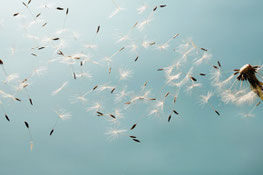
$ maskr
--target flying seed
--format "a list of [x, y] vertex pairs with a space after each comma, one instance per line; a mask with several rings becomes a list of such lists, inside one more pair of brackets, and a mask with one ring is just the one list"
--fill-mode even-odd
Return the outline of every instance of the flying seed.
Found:
[[93, 91], [94, 90], [99, 86], [97, 85], [93, 87]]
[[112, 114], [110, 114], [110, 118], [111, 117], [115, 119], [117, 118]]
[[19, 15], [19, 13], [14, 13], [13, 16], [15, 16]]
[[197, 81], [197, 79], [191, 76], [190, 77], [193, 81]]
[[101, 112], [97, 111], [98, 116], [102, 116], [105, 115]]
[[52, 129], [50, 133], [50, 137], [54, 131], [54, 129]]
[[26, 127], [29, 129], [29, 125], [26, 121], [24, 122]]
[[36, 16], [37, 19], [41, 14], [42, 13], [38, 13]]
[[10, 121], [9, 116], [8, 118], [7, 114], [5, 114], [5, 119], [6, 117], [7, 121]]
[[64, 56], [63, 52], [60, 50], [56, 53], [59, 55], [60, 55]]
[[111, 91], [112, 94], [115, 90], [115, 89], [114, 87]]
[[16, 98], [14, 99], [21, 102], [22, 101], [18, 98]]
[[97, 33], [98, 35], [100, 28], [100, 24], [97, 28], [96, 34]]
[[27, 4], [23, 2], [22, 3], [23, 5], [28, 8]]
[[218, 69], [219, 69], [217, 66], [213, 65], [213, 68]]
[[168, 120], [169, 123], [171, 119], [171, 115], [169, 115]]
[[134, 138], [133, 140], [136, 142], [140, 143], [140, 141], [139, 140]]
[[221, 67], [221, 64], [218, 60], [217, 62], [219, 67]]
[[125, 47], [122, 47], [119, 51], [119, 52], [123, 50], [124, 50]]
[[29, 97], [30, 104], [33, 105], [32, 99], [30, 98]]
[[41, 26], [43, 27], [47, 25], [47, 23], [45, 23]]
[[74, 71], [73, 76], [73, 78], [76, 79], [76, 75]]
[[136, 123], [129, 129], [132, 130], [136, 127], [137, 123]]
[[173, 110], [173, 111], [176, 115], [180, 115], [179, 114], [177, 111]]

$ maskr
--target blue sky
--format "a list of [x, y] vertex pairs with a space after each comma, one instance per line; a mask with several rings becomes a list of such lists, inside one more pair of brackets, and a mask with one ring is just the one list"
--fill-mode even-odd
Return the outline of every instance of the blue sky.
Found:
[[[5, 1], [0, 8], [1, 59], [5, 62], [3, 66], [8, 74], [16, 74], [20, 77], [9, 83], [4, 83], [6, 76], [1, 69], [1, 90], [22, 99], [21, 103], [1, 96], [2, 106], [0, 125], [1, 130], [0, 174], [92, 174], [96, 175], [111, 174], [125, 175], [136, 174], [180, 174], [184, 175], [209, 174], [262, 174], [263, 151], [262, 132], [262, 105], [253, 111], [254, 117], [244, 118], [239, 114], [249, 112], [258, 100], [251, 105], [236, 106], [235, 104], [226, 104], [222, 102], [215, 87], [211, 85], [210, 75], [212, 67], [220, 60], [224, 77], [231, 75], [233, 69], [239, 68], [248, 63], [254, 65], [262, 65], [262, 38], [263, 25], [261, 21], [263, 14], [262, 8], [263, 2], [259, 0], [250, 1], [246, 0], [187, 0], [183, 1], [161, 0], [114, 0], [123, 9], [110, 19], [109, 15], [116, 9], [112, 0], [91, 1], [87, 0], [69, 0], [41, 1], [32, 0], [29, 6], [30, 11], [19, 1]], [[150, 97], [160, 100], [166, 92], [177, 93], [178, 88], [165, 84], [166, 78], [165, 73], [156, 71], [157, 69], [170, 66], [182, 57], [173, 50], [191, 40], [199, 47], [206, 48], [212, 56], [210, 60], [194, 70], [192, 74], [207, 73], [206, 77], [197, 76], [198, 82], [202, 82], [202, 87], [194, 89], [192, 93], [187, 93], [183, 87], [180, 91], [176, 104], [173, 104], [171, 94], [168, 98], [160, 115], [148, 115], [156, 103], [151, 101], [141, 101], [128, 107], [124, 105], [130, 98], [150, 90]], [[99, 65], [88, 61], [81, 70], [78, 60], [69, 65], [53, 59], [63, 59], [56, 54], [56, 46], [62, 39], [66, 44], [59, 49], [68, 55], [80, 53], [87, 55]], [[116, 109], [122, 112], [123, 118], [118, 119], [117, 124], [108, 120], [106, 116], [98, 117], [95, 110], [87, 111], [94, 103], [99, 103], [103, 106], [100, 110], [106, 113], [113, 113]], [[73, 103], [75, 96], [91, 90], [96, 85], [117, 87], [112, 95], [110, 89], [103, 91], [98, 89], [88, 94], [86, 102]], [[213, 92], [210, 103], [221, 113], [219, 118], [208, 105], [200, 105], [200, 95]], [[58, 117], [55, 111], [63, 110], [72, 115], [69, 119], [58, 120], [53, 135], [49, 135]], [[112, 127], [128, 131], [113, 139], [106, 134]], [[142, 29], [131, 29], [134, 24], [149, 18], [153, 14], [153, 20]], [[13, 86], [17, 86], [24, 78], [29, 78], [27, 90], [16, 91]], [[191, 60], [195, 59], [195, 54], [179, 69], [184, 75], [193, 64]], [[126, 48], [114, 56], [110, 65], [112, 72], [108, 74], [108, 63], [104, 60], [122, 47]], [[121, 90], [126, 90], [128, 97], [118, 103], [114, 99]], [[156, 48], [159, 44], [164, 43], [178, 33], [178, 38], [170, 40], [168, 49], [161, 50]], [[73, 79], [72, 72], [81, 73], [81, 71], [91, 74], [92, 78], [84, 77]], [[30, 27], [23, 28], [20, 26], [34, 21], [33, 16], [41, 12], [38, 22]], [[24, 120], [29, 123], [34, 145], [32, 152], [29, 144], [30, 138]], [[131, 77], [122, 80], [118, 71], [131, 70]], [[143, 48], [141, 44], [144, 40], [158, 43], [154, 47]], [[31, 76], [33, 71], [41, 67], [45, 68], [44, 74]], [[179, 112], [179, 116], [173, 114], [171, 122], [166, 121], [173, 108]], [[65, 81], [67, 85], [58, 94], [52, 95], [53, 91], [59, 88]], [[129, 32], [129, 40], [117, 43], [118, 39]], [[56, 7], [69, 8], [69, 14], [65, 18], [65, 11], [57, 11]], [[90, 43], [98, 45], [97, 49], [88, 49], [83, 46]], [[131, 43], [138, 46], [137, 53], [128, 49]], [[136, 10], [144, 4], [148, 8], [141, 14]], [[129, 135], [135, 135], [142, 143], [137, 143], [130, 139]], [[167, 4], [165, 8], [159, 8], [153, 13], [151, 9], [162, 4]], [[60, 41], [44, 41], [48, 37], [55, 38], [59, 35]], [[60, 35], [55, 33], [64, 26], [68, 30]], [[48, 4], [49, 9], [40, 8], [40, 4]], [[33, 106], [29, 105], [27, 93], [33, 101]], [[5, 112], [11, 118], [9, 123], [4, 117]], [[44, 46], [43, 51], [30, 48]], [[129, 130], [134, 123], [138, 123], [134, 130]], [[40, 37], [35, 40], [29, 38], [28, 35]], [[97, 25], [102, 26], [96, 36]], [[143, 84], [147, 81], [147, 86], [142, 90]], [[197, 58], [204, 52], [197, 52]], [[17, 18], [12, 15], [19, 11]], [[139, 55], [138, 62], [133, 61]], [[36, 58], [30, 53], [37, 53]], [[12, 55], [11, 49], [16, 50]], [[47, 22], [45, 27], [40, 26]]]

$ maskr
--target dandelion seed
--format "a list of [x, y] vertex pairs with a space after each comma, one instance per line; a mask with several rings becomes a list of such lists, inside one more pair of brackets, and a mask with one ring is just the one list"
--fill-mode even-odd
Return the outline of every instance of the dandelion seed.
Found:
[[114, 87], [111, 91], [111, 95], [115, 90], [115, 89]]
[[100, 24], [97, 28], [96, 34], [98, 34], [100, 30]]
[[32, 152], [33, 146], [33, 140], [30, 130], [28, 122], [24, 121], [24, 123], [25, 125], [28, 130], [28, 131], [30, 138], [30, 149]]
[[104, 134], [109, 135], [109, 139], [116, 139], [117, 138], [122, 134], [128, 131], [126, 130], [113, 128], [109, 130]]
[[219, 69], [217, 66], [213, 65], [213, 68], [218, 69]]
[[190, 79], [193, 81], [197, 81], [197, 79], [191, 76], [190, 75]]
[[168, 121], [169, 123], [171, 119], [171, 115], [169, 115], [168, 117]]
[[177, 111], [173, 110], [173, 111], [176, 115], [180, 115], [179, 114]]
[[167, 92], [164, 97], [166, 98], [166, 97], [171, 93]]
[[97, 111], [98, 116], [103, 116], [105, 115], [101, 112]]
[[10, 120], [7, 114], [5, 114], [5, 117], [7, 121], [11, 121]]
[[33, 105], [32, 99], [30, 98], [29, 97], [30, 104]]
[[255, 117], [255, 115], [250, 113], [244, 113], [239, 115], [243, 116], [241, 117], [248, 118]]
[[199, 48], [204, 51], [208, 51], [208, 50], [204, 48]]
[[178, 96], [174, 96], [174, 98], [173, 102], [176, 103], [177, 97]]
[[18, 16], [20, 14], [18, 13], [14, 13], [13, 16]]
[[136, 62], [137, 61], [139, 57], [137, 56], [134, 61]]
[[94, 90], [98, 88], [98, 85], [97, 85], [95, 86], [94, 86], [92, 90], [94, 91]]
[[137, 126], [137, 123], [136, 123], [129, 129], [132, 130]]
[[50, 137], [54, 131], [54, 130], [53, 128], [50, 132]]
[[38, 13], [36, 16], [37, 19], [41, 14], [42, 13]]
[[136, 139], [133, 139], [133, 141], [140, 143], [140, 140]]
[[64, 82], [59, 88], [53, 91], [52, 90], [52, 95], [56, 95], [57, 94], [64, 89], [64, 88], [68, 83], [69, 82]]
[[136, 138], [136, 136], [128, 136], [131, 138]]
[[161, 9], [162, 8], [166, 7], [166, 5], [160, 5]]
[[21, 100], [19, 98], [15, 98], [15, 100], [21, 102]]
[[147, 8], [147, 6], [145, 5], [142, 6], [137, 9], [138, 14], [142, 14]]
[[64, 56], [64, 53], [60, 50], [58, 50], [57, 54], [60, 55]]
[[157, 7], [156, 5], [153, 9], [153, 11], [156, 11]]
[[23, 2], [22, 3], [23, 5], [28, 8], [27, 4]]
[[60, 7], [55, 8], [58, 10], [64, 10], [64, 8]]
[[213, 95], [212, 92], [209, 91], [207, 94], [208, 95], [200, 95], [202, 105], [203, 104], [209, 103], [208, 102], [209, 100], [212, 96]]
[[86, 110], [87, 112], [92, 111], [97, 111], [102, 109], [102, 108], [101, 104], [97, 103], [94, 104], [94, 105], [87, 108]]
[[131, 77], [132, 75], [132, 71], [128, 70], [126, 70], [120, 69], [119, 72], [120, 76], [120, 80], [125, 80]]
[[111, 117], [115, 119], [117, 118], [112, 114], [109, 114], [110, 116]]
[[44, 27], [48, 24], [46, 23], [45, 23], [41, 26]]
[[217, 62], [219, 67], [221, 67], [221, 64], [218, 60]]

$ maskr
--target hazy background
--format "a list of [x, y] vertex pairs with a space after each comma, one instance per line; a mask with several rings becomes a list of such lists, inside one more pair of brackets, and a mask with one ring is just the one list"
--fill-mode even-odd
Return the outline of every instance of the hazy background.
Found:
[[[66, 174], [91, 174], [95, 175], [110, 174], [128, 175], [133, 174], [179, 174], [183, 175], [226, 174], [263, 174], [262, 105], [254, 111], [256, 117], [250, 118], [241, 118], [240, 113], [249, 111], [252, 107], [237, 107], [233, 105], [225, 105], [216, 98], [212, 98], [212, 102], [222, 114], [219, 118], [208, 106], [200, 107], [198, 103], [198, 96], [192, 96], [182, 93], [175, 108], [181, 113], [178, 119], [172, 119], [171, 123], [167, 123], [167, 116], [155, 117], [144, 117], [149, 109], [122, 109], [125, 113], [125, 119], [121, 127], [128, 128], [140, 117], [144, 116], [132, 134], [138, 136], [142, 143], [138, 144], [134, 142], [126, 136], [110, 141], [104, 133], [110, 128], [108, 121], [100, 119], [94, 114], [85, 112], [86, 107], [95, 101], [103, 103], [109, 110], [115, 107], [107, 97], [110, 93], [105, 93], [105, 99], [98, 99], [95, 95], [88, 97], [87, 104], [70, 104], [69, 99], [74, 94], [87, 91], [96, 85], [107, 82], [107, 67], [88, 66], [88, 70], [93, 74], [92, 80], [74, 80], [69, 67], [60, 63], [47, 64], [46, 60], [53, 58], [55, 53], [47, 49], [39, 53], [39, 57], [34, 57], [30, 55], [34, 42], [24, 38], [26, 33], [44, 36], [53, 35], [56, 30], [62, 28], [65, 16], [64, 12], [53, 10], [42, 12], [46, 19], [50, 19], [45, 29], [34, 28], [26, 31], [19, 27], [22, 20], [15, 19], [12, 15], [16, 12], [24, 13], [30, 19], [30, 14], [20, 1], [2, 1], [0, 8], [0, 43], [1, 49], [0, 56], [5, 62], [5, 69], [10, 73], [19, 72], [21, 80], [27, 77], [33, 70], [35, 65], [48, 67], [47, 71], [43, 76], [34, 78], [28, 88], [29, 93], [33, 100], [35, 106], [30, 106], [24, 92], [20, 93], [19, 97], [25, 100], [21, 103], [9, 101], [4, 107], [12, 122], [7, 122], [2, 113], [0, 120], [0, 174]], [[176, 57], [172, 50], [185, 39], [192, 38], [198, 46], [206, 48], [213, 56], [211, 63], [215, 64], [219, 59], [227, 72], [248, 63], [253, 65], [262, 63], [263, 0], [250, 0], [186, 0], [182, 1], [172, 0], [115, 0], [124, 10], [109, 20], [108, 16], [114, 11], [114, 4], [109, 0], [100, 0], [96, 1], [86, 0], [64, 0], [48, 1], [32, 0], [30, 9], [35, 16], [41, 10], [36, 8], [42, 3], [69, 8], [69, 14], [65, 23], [65, 27], [77, 32], [80, 40], [68, 44], [67, 52], [78, 53], [84, 49], [79, 47], [83, 43], [93, 40], [97, 26], [101, 24], [101, 30], [96, 40], [99, 47], [96, 51], [84, 51], [96, 59], [111, 55], [120, 48], [122, 44], [115, 44], [118, 34], [127, 32], [135, 22], [145, 19], [155, 5], [166, 4], [167, 7], [157, 10], [154, 20], [142, 31], [135, 31], [136, 40], [147, 38], [160, 42], [165, 42], [176, 33], [180, 33], [180, 41], [173, 41], [168, 51], [150, 50], [141, 50], [139, 60], [134, 65], [136, 54], [128, 52], [120, 53], [117, 57], [114, 65], [134, 70], [133, 78], [124, 82], [115, 80], [114, 84], [127, 85], [129, 89], [139, 89], [145, 81], [149, 81], [149, 86], [152, 90], [152, 94], [162, 95], [159, 90], [163, 81], [163, 75], [155, 71], [159, 68], [170, 65]], [[59, 121], [53, 136], [48, 136], [57, 118], [54, 110], [62, 108], [72, 113], [72, 118], [64, 121]], [[30, 153], [28, 132], [23, 124], [24, 120], [29, 122], [34, 142], [34, 149]], [[56, 96], [51, 96], [50, 93], [66, 81], [70, 84]], [[136, 9], [145, 3], [149, 8], [142, 15], [138, 15]], [[12, 92], [7, 86], [2, 84], [1, 89]], [[17, 52], [12, 56], [10, 50], [14, 46]], [[113, 68], [112, 76], [118, 76]], [[210, 68], [206, 68], [204, 73], [209, 73]], [[204, 89], [213, 90], [210, 86]]]

